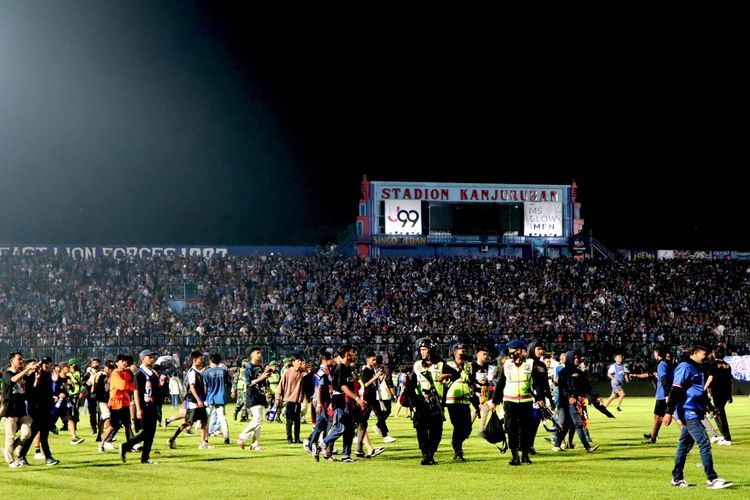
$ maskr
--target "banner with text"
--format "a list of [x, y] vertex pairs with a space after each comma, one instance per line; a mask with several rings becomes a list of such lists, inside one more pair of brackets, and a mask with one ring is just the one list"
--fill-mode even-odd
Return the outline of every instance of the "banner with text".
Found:
[[165, 257], [200, 257], [209, 258], [215, 256], [224, 257], [230, 255], [260, 255], [277, 253], [287, 255], [315, 255], [316, 247], [275, 246], [216, 246], [196, 245], [192, 246], [178, 245], [145, 246], [127, 245], [34, 245], [0, 244], [0, 256], [9, 255], [31, 255], [42, 252], [57, 256], [67, 256], [77, 259], [87, 259], [111, 256], [117, 258], [135, 257], [142, 258]]
[[526, 202], [524, 205], [524, 235], [529, 236], [548, 236], [559, 237], [563, 236], [562, 203], [556, 202]]
[[727, 356], [723, 359], [732, 367], [732, 375], [735, 380], [742, 381], [750, 381], [750, 356], [744, 355], [746, 356]]
[[422, 235], [421, 201], [417, 200], [385, 200], [384, 204], [385, 214], [385, 234], [391, 234]]

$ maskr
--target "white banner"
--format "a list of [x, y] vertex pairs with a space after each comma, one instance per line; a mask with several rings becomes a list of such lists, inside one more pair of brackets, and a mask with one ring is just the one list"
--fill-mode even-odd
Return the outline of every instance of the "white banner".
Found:
[[558, 202], [526, 202], [524, 205], [524, 235], [529, 236], [544, 236], [561, 237], [563, 233], [562, 203]]
[[746, 356], [727, 356], [723, 359], [731, 366], [732, 371], [732, 375], [735, 380], [742, 381], [750, 381], [750, 356], [744, 355]]
[[421, 201], [417, 200], [385, 200], [385, 234], [393, 234], [422, 235]]

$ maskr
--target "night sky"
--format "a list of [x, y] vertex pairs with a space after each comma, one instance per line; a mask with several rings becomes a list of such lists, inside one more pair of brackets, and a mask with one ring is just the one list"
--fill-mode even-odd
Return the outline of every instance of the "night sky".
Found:
[[745, 138], [746, 76], [725, 41], [650, 36], [647, 29], [622, 37], [570, 29], [555, 34], [531, 22], [528, 29], [508, 30], [509, 22], [472, 12], [447, 12], [430, 20], [421, 13], [382, 14], [350, 12], [348, 22], [323, 14], [270, 15], [239, 6], [155, 1], [1, 1], [0, 6], [0, 243], [244, 244], [321, 244], [334, 239], [354, 221], [362, 173], [374, 180], [568, 184], [576, 178], [585, 219], [596, 237], [612, 248], [749, 249]]

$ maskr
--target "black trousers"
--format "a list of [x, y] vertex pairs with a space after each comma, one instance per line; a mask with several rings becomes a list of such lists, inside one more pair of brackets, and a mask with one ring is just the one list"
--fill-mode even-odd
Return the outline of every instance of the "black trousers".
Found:
[[463, 442], [470, 436], [472, 427], [471, 422], [471, 406], [467, 404], [449, 404], [447, 406], [451, 423], [453, 425], [452, 446], [455, 453], [459, 454], [463, 454]]
[[[385, 400], [381, 401], [377, 401], [372, 404], [372, 409], [375, 414], [377, 418], [376, 426], [380, 431], [382, 437], [385, 437], [389, 435], [389, 430], [385, 420], [390, 416], [391, 410], [391, 400]], [[382, 404], [385, 409], [381, 408], [381, 404]]]
[[22, 446], [19, 456], [25, 458], [38, 432], [40, 436], [40, 446], [47, 460], [53, 458], [50, 450], [48, 441], [50, 429], [49, 416], [50, 411], [47, 410], [40, 413], [29, 413], [32, 420], [30, 438], [26, 440]]
[[725, 407], [728, 401], [728, 398], [714, 396], [713, 399], [714, 405], [716, 408], [716, 420], [719, 425], [721, 433], [725, 440], [731, 441], [731, 436], [730, 432], [727, 418], [725, 410]]
[[92, 431], [97, 433], [98, 429], [99, 411], [98, 404], [96, 400], [91, 398], [87, 398], [88, 403], [89, 419]]
[[158, 414], [155, 409], [144, 412], [140, 427], [141, 431], [123, 444], [125, 450], [131, 450], [133, 446], [139, 443], [143, 443], [141, 454], [141, 462], [147, 462], [150, 458], [150, 453], [156, 431], [158, 420]]
[[[289, 402], [285, 403], [286, 413], [286, 432], [288, 441], [293, 439], [298, 441], [300, 438], [300, 428], [301, 422], [300, 418], [301, 404], [297, 403]], [[294, 438], [292, 436], [292, 427], [294, 427]]]
[[420, 449], [424, 457], [432, 457], [437, 450], [442, 437], [443, 421], [440, 416], [427, 415], [419, 411], [415, 411], [413, 419], [413, 425], [416, 431], [418, 441]]
[[530, 437], [530, 429], [533, 418], [532, 414], [533, 408], [532, 402], [517, 403], [504, 401], [505, 418], [504, 416], [509, 449], [516, 454], [519, 449], [524, 453], [528, 453], [531, 444]]

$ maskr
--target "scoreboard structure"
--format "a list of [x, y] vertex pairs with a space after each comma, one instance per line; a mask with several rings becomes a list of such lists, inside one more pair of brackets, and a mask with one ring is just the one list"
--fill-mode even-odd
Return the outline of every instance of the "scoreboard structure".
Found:
[[359, 256], [412, 256], [416, 257], [451, 256], [563, 257], [568, 256], [583, 257], [587, 246], [582, 238], [584, 221], [580, 216], [581, 205], [576, 201], [577, 187], [574, 180], [571, 185], [530, 185], [439, 183], [370, 181], [364, 176], [362, 182], [362, 192], [356, 224], [356, 249]]

